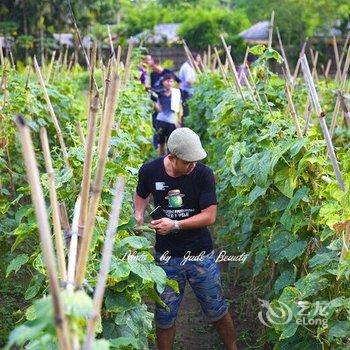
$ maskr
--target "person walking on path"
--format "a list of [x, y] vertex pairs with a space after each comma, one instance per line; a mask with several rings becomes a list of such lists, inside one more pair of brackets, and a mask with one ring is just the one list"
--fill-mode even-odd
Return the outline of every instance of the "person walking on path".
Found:
[[[179, 73], [179, 79], [181, 80], [180, 87], [182, 93], [183, 109], [183, 118], [187, 117], [189, 114], [188, 100], [190, 99], [193, 94], [193, 85], [195, 82], [196, 78], [196, 74], [194, 68], [191, 63], [192, 62], [186, 61], [181, 67]], [[199, 64], [201, 58], [199, 54], [197, 53], [193, 53], [193, 56], [197, 64], [198, 63]], [[182, 126], [183, 124], [183, 119], [182, 121]]]
[[214, 256], [212, 237], [207, 227], [215, 222], [218, 202], [216, 196], [214, 176], [210, 168], [199, 162], [207, 156], [198, 135], [189, 128], [177, 128], [170, 136], [168, 142], [169, 154], [151, 161], [142, 165], [138, 174], [138, 182], [134, 199], [134, 213], [138, 225], [142, 225], [144, 221], [144, 213], [152, 194], [155, 207], [160, 206], [164, 212], [163, 218], [151, 221], [150, 226], [156, 230], [155, 259], [156, 263], [164, 269], [168, 278], [176, 280], [179, 286], [179, 294], [168, 286], [160, 296], [161, 300], [167, 305], [167, 309], [156, 304], [155, 315], [157, 346], [159, 350], [172, 350], [176, 329], [175, 323], [179, 307], [184, 294], [185, 285], [188, 280], [200, 304], [203, 311], [207, 317], [215, 326], [224, 343], [227, 350], [237, 350], [233, 322], [228, 310], [228, 306], [223, 294], [220, 279], [220, 271]]
[[158, 145], [158, 151], [160, 156], [165, 155], [165, 148], [166, 142], [170, 135], [179, 125], [178, 121], [178, 117], [180, 112], [181, 100], [181, 95], [180, 90], [173, 87], [174, 83], [174, 78], [172, 74], [165, 74], [162, 79], [163, 92], [159, 93], [155, 108], [158, 113], [157, 113], [155, 125], [156, 131], [156, 136]]
[[[157, 103], [158, 95], [164, 92], [164, 88], [162, 84], [163, 78], [165, 74], [172, 74], [176, 82], [180, 82], [179, 78], [176, 76], [174, 72], [169, 69], [162, 67], [158, 58], [152, 58], [150, 65], [152, 71], [150, 75], [150, 89], [151, 87], [150, 93], [151, 99]], [[156, 131], [156, 118], [159, 111], [155, 110], [152, 115], [152, 125], [155, 131], [153, 138], [153, 145], [155, 149], [158, 149], [159, 145], [157, 136]]]

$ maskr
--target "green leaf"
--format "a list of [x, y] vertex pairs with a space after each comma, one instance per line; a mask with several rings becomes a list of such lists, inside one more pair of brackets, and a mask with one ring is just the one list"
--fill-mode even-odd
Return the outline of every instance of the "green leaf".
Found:
[[13, 270], [16, 274], [20, 268], [26, 263], [28, 262], [29, 258], [27, 254], [21, 254], [12, 260], [11, 261], [6, 270], [6, 279]]
[[25, 293], [25, 300], [29, 300], [35, 297], [38, 293], [42, 287], [45, 280], [45, 276], [41, 274], [36, 274], [38, 275], [34, 275], [31, 280], [28, 288]]
[[300, 240], [292, 243], [287, 247], [282, 250], [280, 254], [288, 260], [288, 262], [292, 262], [295, 258], [301, 255], [305, 250], [307, 246], [307, 242], [305, 241]]
[[275, 174], [274, 178], [274, 182], [276, 186], [280, 191], [282, 194], [289, 198], [293, 198], [293, 192], [297, 185], [297, 175], [296, 170], [292, 167], [284, 167]]
[[292, 284], [295, 282], [294, 271], [292, 270], [283, 270], [281, 274], [277, 279], [274, 286], [274, 291], [275, 289], [276, 295], [281, 290], [287, 286]]
[[262, 248], [260, 249], [259, 249], [255, 256], [255, 263], [253, 269], [253, 276], [256, 277], [260, 272], [262, 268], [268, 252], [267, 248]]
[[118, 281], [122, 280], [129, 276], [130, 272], [130, 267], [127, 261], [124, 261], [115, 257], [112, 257], [110, 269], [109, 274], [110, 276]]
[[280, 340], [292, 337], [296, 332], [298, 328], [298, 325], [294, 322], [293, 321], [284, 326], [283, 331], [279, 338]]
[[322, 277], [327, 273], [323, 272], [313, 272], [298, 280], [295, 284], [296, 288], [301, 292], [303, 300], [309, 296], [317, 294], [320, 291], [326, 288], [331, 283], [326, 279], [328, 278]]
[[122, 239], [117, 243], [117, 247], [124, 247], [122, 246], [128, 245], [131, 247], [136, 249], [149, 248], [151, 247], [151, 244], [147, 238], [140, 236], [130, 236]]
[[128, 337], [120, 337], [116, 339], [110, 339], [109, 341], [111, 348], [111, 349], [115, 349], [122, 350], [126, 347], [130, 347], [131, 346], [135, 349], [139, 349], [139, 347], [136, 340], [134, 338]]
[[350, 332], [350, 322], [348, 321], [343, 321], [335, 320], [337, 321], [332, 321], [329, 327], [329, 330], [328, 335], [329, 339], [340, 338], [346, 338], [349, 336]]
[[247, 204], [251, 204], [254, 203], [256, 199], [262, 196], [264, 196], [268, 188], [268, 187], [263, 188], [258, 186], [254, 186], [256, 187], [249, 193], [249, 203]]
[[309, 260], [309, 267], [312, 268], [313, 268], [317, 266], [325, 266], [329, 267], [329, 264], [333, 261], [339, 261], [338, 254], [336, 251], [331, 251], [329, 252], [316, 254], [314, 257]]
[[108, 340], [104, 339], [95, 339], [92, 348], [94, 350], [109, 350], [110, 348], [110, 344]]

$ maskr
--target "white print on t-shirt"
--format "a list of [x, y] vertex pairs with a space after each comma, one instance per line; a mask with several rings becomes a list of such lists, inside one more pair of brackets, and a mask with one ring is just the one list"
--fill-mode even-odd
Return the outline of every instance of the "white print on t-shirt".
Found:
[[168, 218], [172, 219], [179, 218], [186, 218], [190, 217], [190, 214], [196, 210], [194, 209], [167, 209], [169, 210], [165, 210], [165, 212]]
[[155, 182], [155, 186], [156, 190], [166, 190], [164, 189], [169, 187], [170, 186], [165, 186], [165, 182]]

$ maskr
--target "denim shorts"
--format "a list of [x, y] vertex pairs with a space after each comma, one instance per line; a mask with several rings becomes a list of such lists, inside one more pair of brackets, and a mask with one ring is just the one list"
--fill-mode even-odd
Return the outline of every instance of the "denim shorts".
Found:
[[155, 322], [157, 327], [165, 329], [174, 325], [180, 304], [184, 294], [187, 279], [204, 313], [210, 322], [215, 322], [222, 318], [228, 311], [228, 305], [222, 291], [220, 280], [220, 270], [218, 265], [215, 260], [214, 251], [202, 257], [201, 261], [186, 261], [184, 264], [184, 258], [180, 257], [171, 257], [168, 262], [160, 260], [161, 253], [156, 252], [155, 260], [157, 265], [163, 268], [169, 279], [177, 280], [179, 287], [179, 293], [177, 293], [171, 288], [167, 286], [164, 291], [160, 296], [161, 300], [168, 306], [168, 310], [156, 303], [155, 316]]

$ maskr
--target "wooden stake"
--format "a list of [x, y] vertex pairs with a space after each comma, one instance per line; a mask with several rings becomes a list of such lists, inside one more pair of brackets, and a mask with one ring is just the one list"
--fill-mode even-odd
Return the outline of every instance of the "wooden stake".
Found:
[[303, 129], [303, 135], [306, 135], [307, 133], [310, 121], [312, 112], [312, 107], [310, 99], [310, 98], [309, 94], [308, 96], [305, 108], [305, 125]]
[[[348, 72], [350, 64], [350, 46], [349, 46], [344, 66], [344, 69], [342, 74], [340, 78], [340, 82], [339, 91], [342, 93], [344, 89]], [[335, 129], [337, 117], [340, 107], [340, 102], [339, 95], [337, 95], [336, 103], [335, 106], [332, 117], [330, 132], [331, 136], [333, 135]]]
[[86, 144], [84, 135], [82, 127], [80, 122], [78, 121], [76, 121], [75, 125], [77, 133], [80, 139], [81, 143], [84, 147], [85, 149]]
[[347, 128], [350, 129], [350, 112], [345, 100], [343, 93], [340, 91], [338, 91], [338, 95], [340, 102], [341, 107], [342, 107], [344, 114], [344, 116]]
[[31, 190], [31, 195], [37, 219], [43, 258], [47, 273], [51, 292], [54, 311], [54, 318], [59, 346], [61, 350], [71, 349], [67, 322], [60, 299], [59, 292], [59, 286], [55, 261], [56, 261], [47, 214], [45, 202], [38, 169], [32, 141], [29, 129], [23, 117], [19, 115], [16, 118], [17, 127], [20, 134], [20, 139], [22, 146], [22, 151], [27, 175]]
[[338, 48], [335, 35], [334, 37], [333, 35], [333, 46], [335, 59], [336, 65], [336, 73], [335, 80], [340, 80], [341, 74], [341, 70], [339, 56]]
[[[317, 83], [319, 82], [317, 71], [317, 65], [319, 53], [320, 52], [316, 51], [316, 54], [312, 54], [313, 58], [312, 59], [312, 74], [313, 80], [314, 78]], [[311, 52], [313, 52], [312, 49]]]
[[125, 63], [125, 72], [123, 82], [123, 86], [126, 86], [128, 82], [130, 77], [131, 67], [131, 58], [133, 46], [133, 44], [130, 40], [128, 47], [127, 55]]
[[77, 260], [78, 246], [78, 234], [79, 216], [81, 205], [81, 198], [82, 197], [78, 196], [75, 205], [74, 209], [72, 225], [71, 224], [70, 238], [68, 258], [68, 265], [67, 290], [73, 291], [75, 286], [75, 276]]
[[182, 41], [185, 52], [187, 56], [188, 60], [197, 73], [201, 73], [201, 70], [198, 65], [192, 54], [187, 45], [184, 39]]
[[285, 91], [287, 98], [288, 104], [293, 121], [296, 129], [297, 136], [300, 138], [304, 137], [303, 136], [297, 114], [295, 108], [290, 91], [288, 84], [286, 82], [285, 87]]
[[222, 34], [220, 36], [224, 47], [225, 49], [229, 64], [230, 67], [233, 74], [235, 85], [237, 90], [240, 94], [243, 100], [245, 101], [245, 98], [242, 92], [241, 86], [239, 81], [238, 76], [233, 60], [226, 43], [224, 38]]
[[93, 303], [93, 310], [88, 321], [85, 343], [83, 349], [86, 350], [91, 350], [93, 344], [95, 332], [96, 324], [100, 316], [104, 293], [105, 291], [107, 278], [110, 266], [112, 256], [114, 241], [114, 236], [117, 230], [120, 213], [122, 205], [125, 184], [123, 177], [118, 177], [115, 190], [108, 226], [107, 228], [105, 242], [103, 248], [101, 266], [94, 294]]
[[110, 29], [110, 27], [107, 23], [107, 27], [108, 33], [109, 41], [111, 53], [112, 59], [114, 63], [115, 61], [115, 53], [113, 43], [112, 37]]
[[277, 35], [281, 52], [284, 62], [286, 73], [289, 85], [290, 84], [292, 83], [292, 79], [289, 67], [288, 60], [285, 53], [281, 38], [278, 27], [276, 29]]
[[56, 131], [58, 137], [62, 152], [65, 163], [68, 169], [71, 169], [70, 164], [68, 159], [68, 155], [66, 147], [61, 130], [59, 123], [54, 111], [44, 82], [39, 65], [38, 65], [35, 55], [34, 58], [34, 65], [38, 80], [43, 90], [45, 99], [48, 106], [49, 112], [55, 127]]
[[330, 58], [327, 62], [326, 68], [324, 73], [325, 79], [328, 79], [329, 72], [331, 65], [332, 61]]
[[116, 68], [115, 68], [118, 75], [119, 73], [119, 69], [121, 57], [122, 49], [120, 45], [118, 45], [117, 55], [116, 60], [116, 65], [115, 63]]
[[216, 56], [220, 71], [221, 71], [221, 74], [226, 85], [230, 84], [228, 80], [224, 69], [218, 52], [216, 47], [214, 47], [214, 51]]
[[344, 45], [342, 49], [342, 51], [339, 62], [340, 68], [341, 70], [343, 60], [347, 52], [347, 46], [349, 42], [350, 36], [350, 31], [349, 31], [345, 41]]
[[1, 67], [3, 68], [5, 65], [3, 50], [2, 45], [0, 45], [0, 59]]
[[345, 259], [345, 257], [349, 250], [350, 242], [350, 220], [347, 220], [345, 224], [345, 234], [343, 238], [343, 245], [340, 258], [340, 261], [344, 261]]
[[274, 20], [274, 16], [275, 14], [274, 9], [271, 14], [271, 17], [269, 27], [269, 31], [268, 44], [268, 48], [271, 49], [272, 47], [273, 34]]
[[296, 66], [293, 76], [293, 81], [292, 86], [293, 88], [296, 82], [296, 78], [297, 79], [300, 67], [300, 60], [303, 55], [304, 55], [306, 46], [307, 44], [307, 40], [306, 40], [303, 45], [300, 53], [299, 56]]
[[321, 108], [316, 90], [305, 54], [301, 59], [301, 64], [304, 75], [305, 80], [307, 84], [312, 101], [321, 126], [322, 130], [326, 143], [328, 151], [328, 155], [332, 164], [335, 174], [339, 188], [343, 191], [345, 191], [345, 188], [341, 173], [332, 142], [325, 120], [325, 116]]
[[59, 214], [59, 208], [58, 203], [54, 176], [55, 176], [51, 158], [47, 133], [45, 128], [41, 128], [40, 133], [41, 142], [44, 155], [46, 170], [48, 177], [50, 200], [52, 211], [52, 218], [55, 240], [56, 252], [58, 260], [58, 268], [59, 274], [62, 280], [65, 281], [67, 280], [67, 275], [65, 257], [64, 246], [61, 228]]
[[114, 74], [112, 78], [110, 92], [107, 99], [107, 103], [105, 119], [103, 126], [100, 151], [99, 153], [94, 182], [92, 186], [92, 195], [89, 206], [89, 213], [87, 219], [86, 229], [82, 238], [79, 254], [77, 269], [76, 280], [78, 286], [81, 286], [84, 281], [86, 270], [93, 230], [96, 218], [96, 215], [102, 190], [103, 175], [107, 158], [107, 153], [109, 144], [116, 105], [117, 98], [120, 91], [120, 81], [118, 75]]
[[48, 84], [50, 80], [52, 70], [54, 62], [55, 57], [56, 55], [56, 51], [53, 51], [51, 58], [50, 64], [49, 67], [47, 74], [46, 80], [46, 84]]

